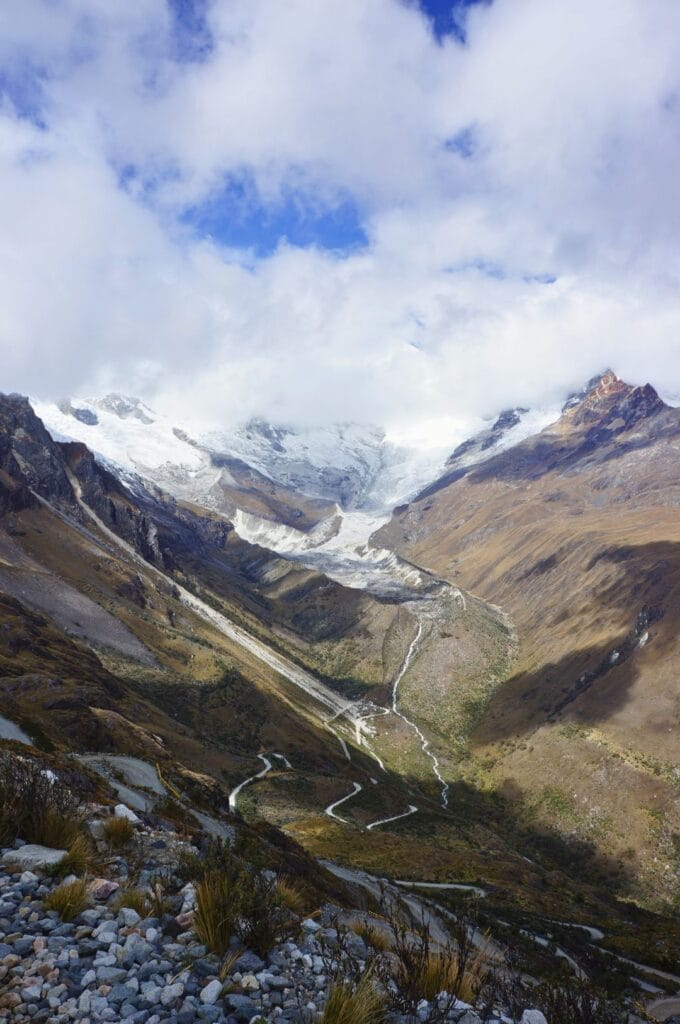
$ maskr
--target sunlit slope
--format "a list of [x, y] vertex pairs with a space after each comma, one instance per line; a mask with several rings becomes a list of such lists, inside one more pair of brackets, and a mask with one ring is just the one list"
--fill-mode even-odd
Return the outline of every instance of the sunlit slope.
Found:
[[587, 837], [629, 863], [638, 863], [652, 894], [671, 898], [677, 884], [679, 818], [677, 770], [680, 650], [678, 638], [680, 600], [680, 413], [663, 405], [651, 388], [631, 388], [608, 374], [551, 428], [480, 466], [457, 472], [399, 512], [380, 536], [412, 560], [501, 606], [518, 629], [519, 658], [479, 721], [471, 745], [472, 761], [462, 767], [468, 777], [517, 797], [537, 820], [556, 822], [565, 833]]

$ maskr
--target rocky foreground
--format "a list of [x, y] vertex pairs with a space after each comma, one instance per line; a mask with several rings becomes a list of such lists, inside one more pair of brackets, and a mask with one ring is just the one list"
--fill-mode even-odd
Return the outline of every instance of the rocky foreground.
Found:
[[[244, 947], [234, 935], [228, 956], [219, 958], [199, 941], [193, 927], [196, 907], [196, 888], [177, 874], [181, 853], [195, 854], [195, 848], [173, 832], [144, 825], [122, 804], [115, 813], [133, 820], [143, 861], [134, 865], [136, 893], [146, 888], [151, 897], [146, 917], [124, 903], [134, 868], [125, 852], [107, 857], [105, 875], [88, 882], [88, 906], [66, 921], [48, 904], [54, 891], [77, 880], [75, 876], [51, 877], [65, 853], [18, 840], [2, 852], [0, 872], [0, 1018], [57, 1024], [75, 1021], [122, 1021], [128, 1024], [192, 1024], [197, 1021], [231, 1024], [278, 1021], [305, 1022], [322, 1021], [330, 987], [348, 970], [364, 971], [369, 950], [362, 938], [351, 930], [338, 933], [334, 908], [326, 904], [311, 917], [293, 916], [293, 928], [263, 957]], [[447, 1000], [432, 1005], [423, 1000], [413, 1015], [390, 1014], [388, 1020], [448, 1020], [466, 1024], [481, 1024], [481, 1017], [466, 1002]], [[110, 808], [91, 808], [88, 825], [102, 853], [107, 849], [100, 832]], [[544, 1015], [531, 1009], [522, 1015], [522, 1024], [546, 1024]], [[484, 1020], [511, 1021], [500, 1013]]]

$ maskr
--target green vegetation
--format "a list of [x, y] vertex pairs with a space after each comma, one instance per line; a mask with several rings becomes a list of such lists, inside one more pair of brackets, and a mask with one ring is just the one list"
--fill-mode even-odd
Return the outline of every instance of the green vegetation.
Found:
[[76, 796], [56, 779], [53, 772], [46, 770], [38, 760], [14, 757], [9, 753], [2, 753], [0, 757], [0, 844], [9, 845], [17, 838], [56, 849], [69, 849], [79, 842], [82, 850], [82, 824]]
[[194, 929], [199, 940], [212, 952], [223, 957], [229, 949], [231, 936], [235, 933], [239, 902], [237, 887], [237, 878], [217, 871], [208, 871], [198, 883], [196, 887], [196, 899], [197, 903], [194, 919]]

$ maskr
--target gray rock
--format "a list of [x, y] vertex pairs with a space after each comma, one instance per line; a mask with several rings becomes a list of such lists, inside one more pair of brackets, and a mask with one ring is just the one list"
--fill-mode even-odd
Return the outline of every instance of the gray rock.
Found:
[[138, 823], [140, 820], [136, 813], [124, 804], [120, 803], [115, 806], [114, 813], [116, 817], [125, 818], [133, 823]]
[[263, 970], [265, 964], [263, 960], [252, 951], [246, 951], [237, 959], [235, 966], [236, 970], [246, 973], [256, 973]]
[[537, 1009], [525, 1009], [521, 1018], [520, 1024], [547, 1024], [547, 1021], [543, 1013]]
[[100, 984], [108, 984], [113, 985], [119, 982], [123, 982], [127, 977], [127, 971], [122, 968], [110, 966], [99, 966], [96, 972], [97, 979]]
[[207, 1005], [212, 1005], [216, 1002], [220, 995], [222, 990], [222, 982], [216, 979], [207, 984], [200, 992], [200, 998], [201, 1002]]
[[2, 865], [13, 865], [25, 871], [42, 870], [51, 866], [58, 865], [66, 855], [66, 850], [55, 849], [35, 844], [27, 844], [19, 850], [8, 850], [2, 857]]
[[184, 984], [180, 982], [175, 983], [167, 986], [161, 991], [160, 1001], [163, 1006], [170, 1006], [178, 1000], [184, 994]]

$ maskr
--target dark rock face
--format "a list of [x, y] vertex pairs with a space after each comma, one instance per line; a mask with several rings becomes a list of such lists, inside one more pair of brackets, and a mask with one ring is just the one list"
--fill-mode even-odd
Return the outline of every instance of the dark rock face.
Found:
[[32, 408], [27, 398], [13, 394], [0, 396], [0, 514], [29, 506], [35, 500], [32, 491], [58, 505], [72, 502], [72, 490], [63, 466], [57, 446]]

